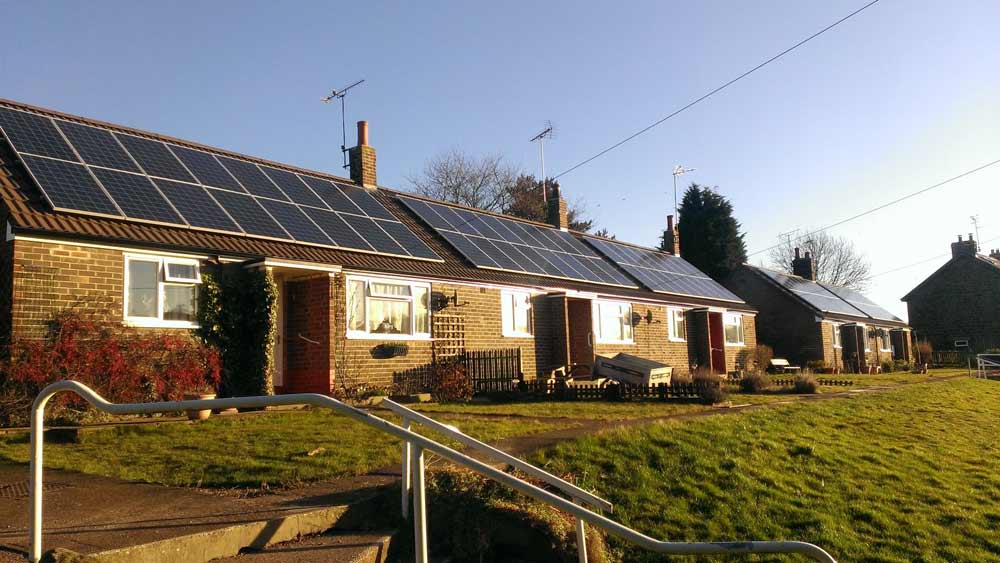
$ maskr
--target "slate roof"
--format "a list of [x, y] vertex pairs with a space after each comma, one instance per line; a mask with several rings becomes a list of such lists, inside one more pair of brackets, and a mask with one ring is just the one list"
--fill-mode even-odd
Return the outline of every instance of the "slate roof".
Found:
[[974, 256], [954, 256], [901, 298], [902, 301], [909, 301], [930, 281], [939, 275], [945, 270], [953, 265], [956, 261], [968, 258], [975, 258], [974, 264], [985, 265], [1000, 275], [1000, 260], [987, 255], [977, 254]]
[[[434, 279], [478, 282], [502, 285], [553, 288], [595, 293], [602, 295], [668, 303], [723, 307], [753, 312], [753, 308], [746, 304], [660, 294], [642, 288], [634, 289], [477, 268], [469, 264], [461, 255], [418, 220], [396, 197], [397, 191], [380, 187], [371, 193], [396, 217], [443, 258], [442, 262], [409, 259], [231, 234], [94, 216], [53, 211], [17, 159], [16, 154], [6, 142], [0, 142], [0, 194], [7, 220], [15, 234], [38, 234], [83, 241], [109, 243], [154, 249], [180, 251], [257, 260], [264, 258], [341, 266], [346, 269], [424, 277]], [[247, 159], [274, 167], [352, 184], [351, 180], [165, 136], [1, 99], [2, 105], [208, 151], [221, 155]]]

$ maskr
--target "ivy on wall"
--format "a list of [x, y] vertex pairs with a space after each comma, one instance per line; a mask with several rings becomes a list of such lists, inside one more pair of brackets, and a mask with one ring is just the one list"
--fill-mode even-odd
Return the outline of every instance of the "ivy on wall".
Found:
[[247, 269], [241, 264], [212, 265], [203, 271], [198, 314], [200, 327], [197, 332], [200, 338], [221, 350], [223, 366], [219, 392], [221, 396], [273, 395], [273, 352], [277, 331], [277, 289], [272, 273], [263, 269]]

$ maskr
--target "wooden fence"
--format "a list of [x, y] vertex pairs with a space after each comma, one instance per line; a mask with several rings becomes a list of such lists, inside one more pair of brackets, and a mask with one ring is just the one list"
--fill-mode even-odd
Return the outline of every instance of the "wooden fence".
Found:
[[[519, 382], [523, 379], [521, 349], [483, 350], [468, 350], [442, 361], [454, 361], [463, 365], [470, 380], [474, 393], [492, 393], [517, 391]], [[398, 371], [393, 374], [393, 382], [396, 388], [396, 392], [406, 394], [432, 391], [435, 386], [435, 363], [431, 363], [408, 369]]]
[[704, 384], [693, 383], [687, 384], [660, 384], [648, 386], [621, 384], [602, 385], [580, 384], [569, 384], [561, 380], [533, 380], [522, 382], [520, 388], [522, 392], [540, 399], [565, 401], [584, 400], [624, 401], [638, 399], [668, 400], [673, 399], [699, 399], [705, 390]]

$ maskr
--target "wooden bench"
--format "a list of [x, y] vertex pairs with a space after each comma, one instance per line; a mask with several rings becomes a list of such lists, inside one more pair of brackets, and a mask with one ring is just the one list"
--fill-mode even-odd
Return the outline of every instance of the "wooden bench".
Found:
[[769, 366], [772, 373], [797, 373], [802, 369], [798, 366], [793, 366], [785, 359], [779, 358], [770, 359]]

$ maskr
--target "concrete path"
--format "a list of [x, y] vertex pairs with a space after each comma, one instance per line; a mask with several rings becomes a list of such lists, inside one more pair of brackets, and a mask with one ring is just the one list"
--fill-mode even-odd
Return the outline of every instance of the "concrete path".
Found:
[[387, 561], [391, 532], [369, 533], [334, 532], [306, 538], [299, 541], [283, 543], [260, 551], [245, 553], [235, 557], [214, 560], [215, 562], [248, 563], [382, 563]]

